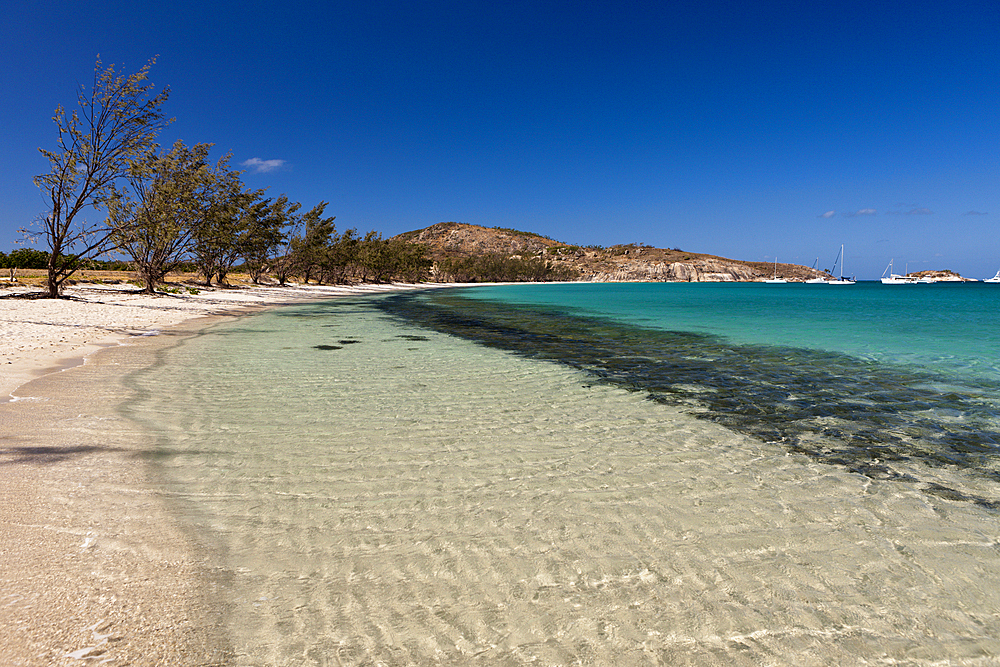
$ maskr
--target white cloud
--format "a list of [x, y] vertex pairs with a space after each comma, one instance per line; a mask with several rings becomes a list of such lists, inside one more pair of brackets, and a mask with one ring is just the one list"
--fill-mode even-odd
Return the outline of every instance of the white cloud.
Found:
[[866, 209], [861, 209], [853, 213], [849, 213], [845, 214], [849, 217], [868, 216], [876, 216], [876, 210], [871, 208], [864, 208]]
[[824, 213], [816, 217], [826, 218], [830, 218], [834, 216], [835, 215], [835, 211], [831, 210]]
[[241, 163], [241, 165], [250, 169], [255, 173], [264, 173], [276, 170], [283, 166], [286, 160], [276, 159], [262, 160], [259, 158], [254, 157]]

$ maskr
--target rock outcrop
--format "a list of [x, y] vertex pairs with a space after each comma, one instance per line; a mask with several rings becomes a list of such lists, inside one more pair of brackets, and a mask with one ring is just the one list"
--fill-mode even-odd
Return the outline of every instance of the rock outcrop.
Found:
[[970, 282], [972, 281], [950, 270], [924, 270], [926, 271], [913, 272], [906, 275], [910, 278], [915, 278], [919, 280], [930, 280], [934, 282]]
[[668, 262], [634, 260], [620, 263], [610, 270], [598, 271], [582, 279], [597, 282], [729, 282], [752, 281], [763, 279], [758, 271], [742, 264], [708, 260], [700, 260]]

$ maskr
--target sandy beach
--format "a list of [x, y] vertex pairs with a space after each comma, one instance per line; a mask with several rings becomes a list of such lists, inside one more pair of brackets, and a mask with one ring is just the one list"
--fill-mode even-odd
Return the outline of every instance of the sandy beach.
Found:
[[198, 290], [197, 294], [146, 295], [129, 286], [83, 284], [67, 289], [67, 300], [26, 299], [29, 289], [17, 287], [0, 290], [0, 665], [201, 665], [226, 664], [231, 649], [213, 629], [212, 594], [202, 559], [147, 486], [144, 434], [115, 410], [129, 392], [118, 379], [148, 364], [157, 345], [169, 345], [176, 334], [199, 330], [214, 318], [236, 316], [255, 309], [299, 301], [426, 287], [414, 285], [339, 287], [301, 286]]

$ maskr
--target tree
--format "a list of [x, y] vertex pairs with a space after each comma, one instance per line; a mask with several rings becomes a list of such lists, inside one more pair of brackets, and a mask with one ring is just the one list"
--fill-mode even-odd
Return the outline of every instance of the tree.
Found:
[[47, 290], [49, 298], [58, 298], [63, 284], [79, 267], [81, 260], [98, 256], [108, 249], [112, 229], [104, 222], [88, 222], [84, 216], [85, 209], [102, 209], [112, 195], [114, 184], [129, 172], [133, 162], [141, 157], [155, 145], [155, 137], [168, 122], [162, 110], [169, 93], [168, 87], [154, 95], [153, 85], [147, 82], [148, 71], [155, 62], [155, 58], [137, 72], [128, 76], [116, 75], [114, 64], [104, 69], [98, 56], [92, 89], [81, 86], [78, 95], [78, 109], [68, 116], [62, 106], [57, 107], [53, 119], [58, 129], [57, 150], [39, 149], [49, 162], [50, 171], [35, 177], [34, 182], [41, 189], [50, 207], [41, 220], [42, 231], [49, 248], [47, 267]]
[[413, 243], [397, 238], [388, 240], [389, 251], [394, 258], [393, 280], [402, 280], [412, 283], [424, 282], [429, 277], [430, 269], [433, 263], [428, 256], [428, 250], [425, 244]]
[[7, 257], [8, 261], [13, 268], [30, 269], [45, 269], [48, 264], [48, 254], [42, 251], [31, 248], [19, 248], [10, 252]]
[[322, 281], [334, 284], [341, 284], [349, 282], [349, 275], [357, 270], [359, 259], [359, 251], [363, 242], [356, 229], [350, 228], [332, 238], [324, 255], [323, 262], [321, 269]]
[[[295, 259], [294, 248], [297, 243], [301, 241], [298, 231], [302, 223], [302, 216], [290, 215], [289, 220], [290, 230], [274, 250], [275, 255], [269, 262], [269, 267], [280, 286], [284, 286], [295, 270]], [[295, 204], [296, 209], [299, 208], [300, 204]]]
[[[286, 240], [285, 228], [294, 221], [294, 215], [302, 205], [290, 202], [285, 194], [274, 200], [268, 199], [256, 202], [245, 212], [247, 224], [245, 240], [241, 245], [241, 256], [253, 282], [257, 285], [261, 277], [272, 263], [272, 256]], [[279, 279], [282, 284], [287, 277]]]
[[151, 148], [142, 159], [134, 162], [128, 174], [128, 187], [116, 188], [107, 203], [109, 226], [112, 230], [111, 240], [116, 248], [130, 256], [147, 292], [152, 293], [168, 272], [186, 257], [194, 237], [205, 223], [206, 210], [211, 204], [218, 173], [226, 165], [224, 157], [214, 170], [207, 159], [211, 144], [198, 144], [190, 149], [178, 140], [169, 153], [158, 155]]
[[211, 180], [203, 207], [203, 220], [194, 227], [192, 235], [192, 250], [194, 260], [205, 280], [206, 285], [210, 285], [214, 275], [219, 284], [224, 284], [228, 273], [241, 254], [249, 231], [249, 214], [253, 207], [263, 196], [263, 190], [244, 191], [240, 171], [228, 171], [228, 161], [231, 156], [227, 154], [218, 163], [211, 175]]
[[440, 279], [458, 282], [534, 282], [560, 280], [572, 280], [578, 277], [575, 270], [548, 262], [541, 258], [524, 258], [495, 253], [488, 253], [481, 255], [442, 259], [437, 264], [437, 271]]
[[304, 227], [304, 236], [291, 239], [290, 247], [295, 272], [302, 277], [304, 283], [308, 283], [313, 274], [320, 271], [331, 242], [331, 238], [335, 233], [334, 217], [325, 218], [321, 217], [327, 205], [326, 201], [322, 201], [302, 216], [302, 223]]

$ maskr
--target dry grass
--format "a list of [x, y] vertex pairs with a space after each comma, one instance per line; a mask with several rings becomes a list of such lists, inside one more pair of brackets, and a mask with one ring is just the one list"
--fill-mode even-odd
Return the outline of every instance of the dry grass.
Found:
[[[71, 285], [84, 283], [107, 284], [114, 284], [138, 282], [135, 272], [122, 271], [82, 270], [75, 273], [67, 283]], [[16, 273], [16, 283], [11, 283], [6, 280], [0, 281], [0, 289], [13, 285], [44, 288], [46, 284], [46, 271], [42, 269], [18, 269]], [[200, 274], [194, 273], [169, 273], [166, 279], [167, 286], [176, 286], [185, 285], [197, 287], [205, 287]], [[227, 276], [228, 285], [234, 287], [252, 284], [250, 275], [242, 273], [232, 273]], [[2, 277], [7, 278], [6, 271]]]

